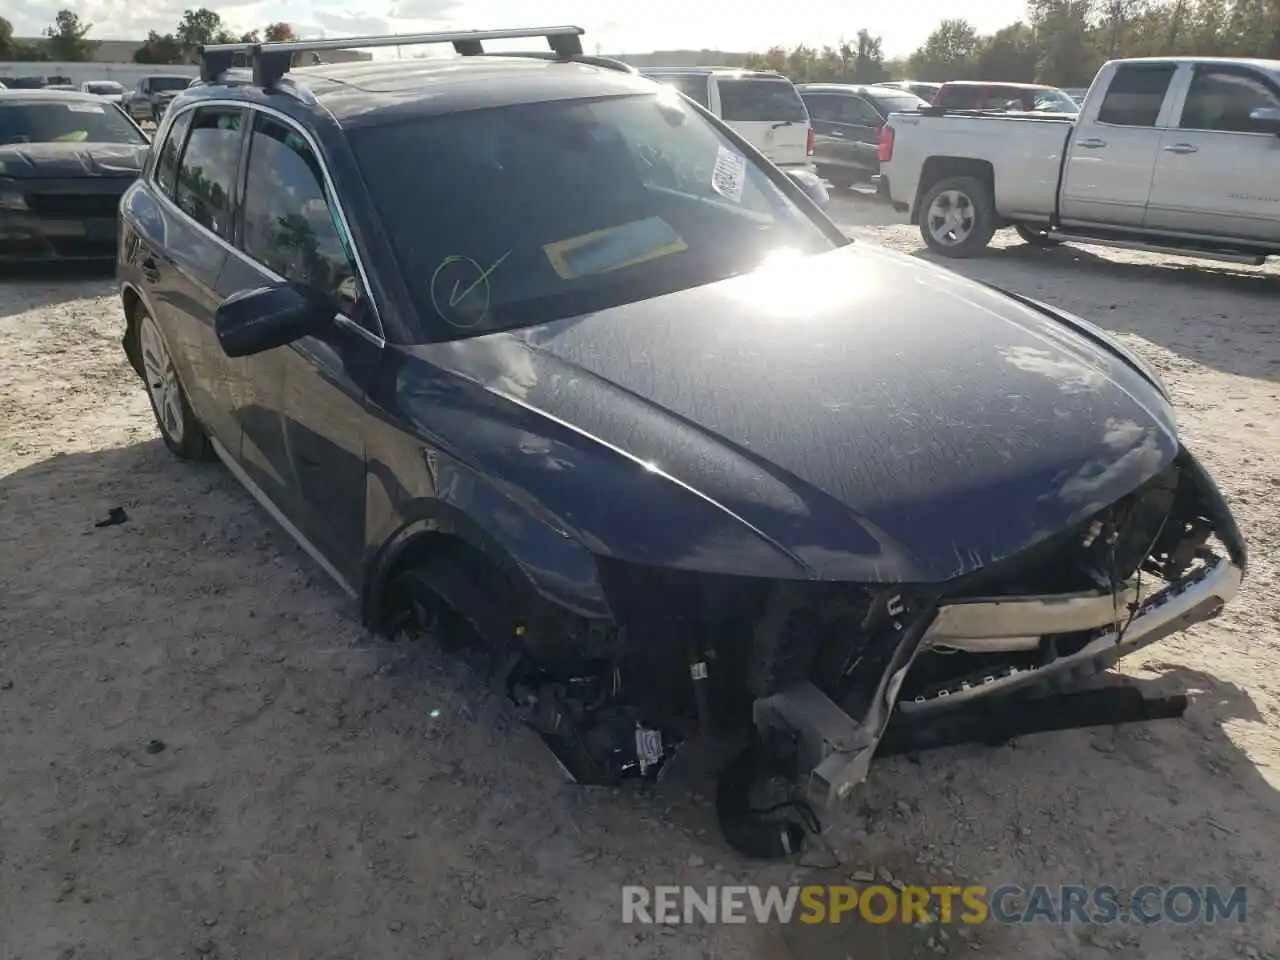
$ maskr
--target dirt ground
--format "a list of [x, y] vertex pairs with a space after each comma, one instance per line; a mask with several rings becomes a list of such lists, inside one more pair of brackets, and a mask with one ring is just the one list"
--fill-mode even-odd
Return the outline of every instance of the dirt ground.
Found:
[[[653, 794], [582, 789], [560, 781], [537, 743], [477, 677], [431, 650], [365, 636], [345, 598], [218, 465], [182, 465], [167, 454], [119, 345], [121, 314], [110, 276], [61, 275], [0, 279], [0, 960], [123, 958], [694, 958], [849, 960], [971, 954], [996, 958], [1254, 958], [1280, 955], [1280, 649], [1276, 543], [1280, 530], [1280, 269], [1238, 269], [1104, 249], [1031, 250], [1009, 235], [987, 258], [958, 265], [961, 272], [1058, 304], [1115, 332], [1158, 366], [1176, 398], [1183, 432], [1223, 486], [1252, 548], [1245, 592], [1223, 617], [1126, 661], [1126, 672], [1158, 689], [1193, 694], [1187, 718], [1144, 726], [1037, 736], [999, 750], [968, 748], [878, 763], [868, 788], [827, 833], [840, 865], [827, 870], [820, 850], [802, 864], [752, 865], [726, 850], [704, 794], [669, 785]], [[1191, 926], [919, 928], [911, 925], [626, 927], [620, 922], [622, 884], [837, 883], [877, 868], [906, 883], [1247, 885], [1247, 921]], [[860, 238], [918, 251], [917, 233], [867, 201], [841, 199], [832, 210]], [[95, 528], [114, 506], [127, 510], [127, 524]]]

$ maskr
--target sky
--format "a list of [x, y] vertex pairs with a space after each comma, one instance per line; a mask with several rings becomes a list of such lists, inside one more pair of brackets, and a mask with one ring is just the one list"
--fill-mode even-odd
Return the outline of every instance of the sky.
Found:
[[[218, 11], [231, 30], [249, 30], [274, 21], [289, 21], [305, 35], [335, 37], [421, 30], [474, 29], [571, 23], [585, 28], [584, 45], [588, 52], [639, 53], [668, 49], [717, 49], [731, 51], [759, 51], [774, 45], [791, 46], [801, 42], [816, 46], [837, 43], [842, 33], [851, 39], [861, 27], [882, 38], [887, 57], [904, 56], [920, 44], [943, 17], [964, 17], [986, 33], [1019, 19], [1025, 8], [1025, 0], [983, 0], [967, 10], [945, 0], [904, 0], [862, 4], [837, 0], [814, 0], [794, 5], [754, 2], [697, 3], [686, 0], [561, 0], [533, 3], [526, 0], [368, 0], [360, 6], [317, 0], [263, 0], [247, 3], [210, 3], [206, 5]], [[90, 36], [99, 39], [142, 39], [148, 31], [171, 32], [185, 9], [205, 5], [198, 0], [4, 0], [0, 13], [13, 23], [15, 36], [40, 36], [59, 8], [70, 8], [93, 27]]]

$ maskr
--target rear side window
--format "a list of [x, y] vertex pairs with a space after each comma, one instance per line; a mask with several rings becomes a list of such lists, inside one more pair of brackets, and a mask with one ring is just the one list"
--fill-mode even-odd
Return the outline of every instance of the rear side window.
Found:
[[709, 108], [708, 80], [707, 76], [690, 76], [686, 77], [675, 77], [662, 81], [674, 87], [697, 103], [705, 108]]
[[309, 144], [290, 127], [260, 114], [255, 120], [250, 147], [242, 215], [243, 225], [242, 248], [247, 255], [273, 272], [297, 284], [336, 298], [343, 312], [351, 316], [355, 292], [354, 273], [334, 212], [325, 189], [320, 165]]
[[189, 111], [178, 116], [171, 126], [167, 137], [159, 153], [156, 165], [155, 180], [157, 185], [166, 196], [173, 197], [178, 167], [178, 161], [193, 114]]
[[986, 94], [985, 88], [969, 86], [942, 86], [934, 103], [938, 106], [964, 109], [975, 108], [981, 104]]
[[195, 108], [190, 131], [178, 169], [174, 199], [178, 206], [201, 225], [228, 241], [231, 237], [231, 199], [239, 165], [243, 116], [240, 110], [214, 107]]
[[874, 107], [860, 97], [854, 96], [841, 96], [838, 122], [857, 125], [878, 126], [883, 122], [879, 114]]
[[791, 82], [785, 79], [745, 78], [741, 79], [718, 79], [717, 84], [720, 96], [722, 119], [728, 121], [751, 122], [806, 122], [808, 118], [807, 112], [799, 93]]
[[1119, 67], [1113, 76], [1098, 114], [1098, 122], [1120, 126], [1155, 127], [1163, 102], [1176, 68], [1172, 65], [1129, 65]]
[[839, 108], [838, 98], [832, 95], [816, 94], [805, 94], [801, 96], [811, 120], [835, 122], [838, 118]]

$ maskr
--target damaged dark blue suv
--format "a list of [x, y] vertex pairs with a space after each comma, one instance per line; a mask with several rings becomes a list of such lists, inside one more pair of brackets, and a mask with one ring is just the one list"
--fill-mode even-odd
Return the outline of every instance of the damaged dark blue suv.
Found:
[[[1087, 680], [1126, 653], [1214, 615], [1234, 596], [1246, 566], [1244, 543], [1212, 480], [1179, 441], [1169, 400], [1151, 368], [1086, 321], [846, 237], [820, 210], [821, 185], [782, 173], [701, 106], [613, 61], [584, 55], [576, 27], [204, 48], [202, 81], [172, 101], [142, 176], [123, 198], [119, 268], [127, 355], [146, 384], [165, 443], [182, 458], [217, 456], [359, 605], [374, 629], [424, 628], [502, 656], [511, 692], [575, 777], [602, 782], [662, 772], [680, 743], [785, 732], [795, 775], [826, 801], [861, 782], [891, 722], [908, 726], [998, 700], [1024, 711]], [[290, 66], [330, 48], [450, 42], [460, 58]], [[486, 54], [484, 40], [545, 36], [549, 54]]]

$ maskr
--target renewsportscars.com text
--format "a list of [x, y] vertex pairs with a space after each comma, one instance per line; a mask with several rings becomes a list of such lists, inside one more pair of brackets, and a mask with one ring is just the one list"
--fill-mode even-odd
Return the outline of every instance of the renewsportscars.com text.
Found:
[[820, 923], [864, 922], [873, 924], [926, 922], [936, 919], [944, 923], [1013, 925], [1031, 923], [1127, 924], [1245, 922], [1246, 888], [1141, 885], [1130, 889], [1103, 885], [1032, 886], [1004, 885], [993, 888], [982, 886], [800, 886], [784, 887], [736, 886], [673, 886], [625, 886], [622, 890], [622, 919], [624, 923], [656, 924], [727, 923]]

